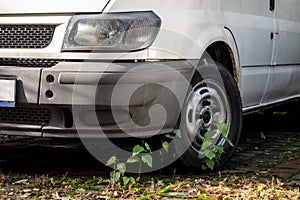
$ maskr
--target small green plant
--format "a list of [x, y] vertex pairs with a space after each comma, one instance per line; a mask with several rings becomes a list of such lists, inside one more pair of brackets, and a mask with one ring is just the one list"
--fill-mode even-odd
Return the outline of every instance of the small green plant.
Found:
[[[221, 156], [224, 152], [224, 147], [221, 145], [217, 145], [212, 142], [212, 138], [215, 136], [216, 132], [214, 130], [210, 130], [206, 132], [204, 136], [204, 142], [203, 142], [201, 147], [201, 151], [203, 151], [205, 156], [204, 164], [202, 165], [202, 169], [205, 170], [208, 168], [211, 170], [213, 170], [215, 165], [218, 160], [220, 160]], [[233, 147], [233, 145], [229, 138], [227, 136], [228, 128], [227, 124], [223, 123], [218, 123], [219, 124], [216, 124], [217, 129], [218, 129], [221, 136], [229, 145]]]
[[[151, 154], [152, 152], [149, 144], [143, 142], [143, 146], [135, 145], [132, 150], [132, 155], [124, 162], [120, 162], [120, 160], [115, 156], [110, 157], [106, 164], [108, 166], [112, 166], [113, 170], [110, 173], [110, 178], [112, 183], [112, 187], [114, 187], [116, 183], [122, 180], [124, 186], [129, 184], [133, 185], [138, 181], [140, 177], [141, 169], [143, 163], [152, 168], [153, 163], [153, 159]], [[221, 145], [217, 145], [212, 142], [212, 138], [217, 134], [212, 129], [205, 133], [204, 142], [202, 143], [201, 150], [203, 151], [206, 158], [202, 166], [203, 170], [208, 168], [212, 170], [224, 152], [224, 147]], [[139, 174], [137, 180], [133, 177], [129, 177], [125, 176], [126, 170], [128, 164], [136, 164], [139, 163]], [[224, 140], [231, 146], [233, 146], [232, 142], [227, 138], [228, 126], [225, 124], [216, 124], [218, 130]], [[169, 142], [165, 141], [161, 141], [161, 144], [165, 152], [168, 153], [169, 151]], [[174, 139], [175, 137], [174, 135], [166, 135], [166, 137], [170, 139]], [[176, 138], [177, 136], [182, 139], [179, 129], [177, 134], [176, 132]], [[163, 154], [161, 151], [161, 155]]]
[[266, 140], [266, 136], [265, 136], [264, 132], [260, 132], [260, 137], [262, 140]]
[[133, 177], [129, 177], [125, 176], [126, 168], [126, 164], [122, 162], [119, 162], [119, 161], [116, 156], [112, 156], [107, 162], [106, 165], [109, 166], [113, 165], [113, 171], [110, 172], [110, 178], [112, 183], [111, 185], [113, 189], [116, 182], [117, 183], [121, 178], [124, 184], [124, 185], [128, 185], [129, 183], [133, 184], [135, 183], [135, 179]]
[[[132, 156], [125, 162], [128, 163], [136, 163], [140, 162], [141, 165], [140, 159], [141, 160], [150, 167], [152, 167], [152, 160], [151, 151], [150, 147], [148, 143], [145, 143], [144, 146], [136, 145], [134, 147], [132, 152]], [[145, 153], [147, 154], [142, 154]], [[140, 155], [141, 154], [143, 155]]]
[[[143, 146], [137, 145], [135, 145], [132, 150], [132, 155], [125, 161], [127, 162], [120, 162], [118, 158], [115, 156], [110, 157], [106, 164], [108, 166], [112, 166], [113, 170], [110, 173], [110, 178], [112, 182], [112, 187], [114, 187], [115, 183], [119, 182], [121, 179], [125, 186], [129, 184], [134, 185], [139, 178], [141, 171], [142, 163], [146, 164], [147, 166], [152, 168], [153, 160], [151, 153], [152, 153], [151, 149], [149, 144], [143, 142]], [[137, 179], [133, 177], [129, 177], [125, 176], [127, 164], [135, 164], [139, 162], [139, 175]], [[164, 148], [167, 153], [168, 151], [169, 145], [170, 144], [166, 141], [162, 143], [162, 147]]]
[[[139, 180], [141, 171], [142, 163], [146, 164], [147, 166], [152, 168], [153, 160], [151, 153], [152, 153], [151, 149], [149, 144], [143, 142], [143, 146], [137, 145], [135, 145], [132, 150], [132, 155], [125, 161], [127, 162], [120, 162], [120, 160], [115, 156], [110, 157], [106, 164], [106, 166], [112, 166], [113, 170], [110, 173], [110, 178], [112, 182], [112, 186], [113, 188], [115, 184], [121, 180], [125, 186], [129, 184], [133, 185], [134, 184]], [[125, 176], [126, 170], [128, 164], [137, 164], [135, 163], [139, 163], [139, 175], [137, 179], [133, 177], [129, 177]], [[169, 143], [165, 140], [162, 144], [163, 149], [168, 153], [169, 147]]]

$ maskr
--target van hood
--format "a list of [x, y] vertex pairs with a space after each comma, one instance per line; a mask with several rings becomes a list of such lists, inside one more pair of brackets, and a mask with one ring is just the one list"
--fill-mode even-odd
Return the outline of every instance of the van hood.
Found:
[[82, 12], [86, 13], [91, 12], [102, 12], [105, 7], [110, 0], [1, 0], [0, 14], [35, 14], [39, 13], [43, 14], [52, 13], [77, 13]]

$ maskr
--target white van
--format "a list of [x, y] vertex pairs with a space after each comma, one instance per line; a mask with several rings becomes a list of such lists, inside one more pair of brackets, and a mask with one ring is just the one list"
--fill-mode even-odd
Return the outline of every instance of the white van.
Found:
[[[183, 1], [165, 0], [80, 0], [1, 0], [0, 12], [0, 134], [49, 137], [93, 137], [101, 130], [108, 137], [148, 137], [154, 134], [165, 134], [179, 128], [186, 143], [189, 147], [181, 157], [189, 167], [198, 167], [204, 156], [201, 147], [206, 131], [216, 129], [216, 123], [226, 123], [229, 128], [226, 136], [233, 142], [234, 148], [224, 141], [218, 131], [213, 137], [211, 142], [225, 146], [225, 153], [222, 157], [219, 166], [225, 165], [237, 146], [241, 130], [243, 114], [263, 107], [300, 97], [300, 0], [187, 0]], [[190, 87], [185, 87], [187, 81]]]

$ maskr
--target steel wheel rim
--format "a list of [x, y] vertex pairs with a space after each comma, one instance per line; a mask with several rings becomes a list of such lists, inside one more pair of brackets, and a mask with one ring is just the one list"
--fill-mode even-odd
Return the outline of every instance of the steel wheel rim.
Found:
[[[210, 79], [200, 82], [194, 86], [187, 99], [187, 104], [185, 112], [185, 124], [186, 132], [188, 137], [188, 141], [194, 151], [196, 151], [200, 158], [204, 158], [205, 156], [203, 151], [201, 151], [201, 147], [204, 140], [204, 135], [208, 130], [213, 130], [215, 133], [210, 141], [214, 145], [224, 145], [226, 141], [222, 138], [220, 132], [215, 125], [218, 123], [225, 123], [229, 128], [231, 123], [232, 117], [231, 108], [228, 96], [224, 88], [217, 81]], [[229, 131], [226, 134], [228, 137]]]

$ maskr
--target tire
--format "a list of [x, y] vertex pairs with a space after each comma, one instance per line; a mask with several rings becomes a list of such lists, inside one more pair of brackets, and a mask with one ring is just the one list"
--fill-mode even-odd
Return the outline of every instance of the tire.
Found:
[[[201, 60], [201, 64], [194, 76], [191, 82], [191, 88], [186, 97], [181, 114], [180, 125], [181, 137], [180, 142], [175, 142], [175, 150], [183, 155], [179, 158], [182, 164], [189, 169], [198, 170], [202, 169], [203, 162], [206, 158], [203, 151], [201, 148], [204, 138], [204, 134], [209, 130], [217, 131], [213, 139], [213, 144], [223, 146], [224, 152], [216, 163], [214, 169], [222, 168], [229, 160], [237, 147], [241, 133], [242, 123], [242, 108], [239, 90], [234, 79], [228, 70], [220, 64], [211, 61]], [[219, 135], [221, 135], [216, 126], [216, 123], [226, 123], [228, 127], [227, 138], [232, 142], [233, 146], [231, 146]]]

